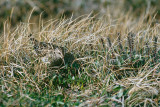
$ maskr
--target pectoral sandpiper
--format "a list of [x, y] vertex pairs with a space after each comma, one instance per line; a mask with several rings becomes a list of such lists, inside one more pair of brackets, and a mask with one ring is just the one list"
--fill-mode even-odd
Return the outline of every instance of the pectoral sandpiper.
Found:
[[55, 44], [43, 42], [40, 42], [31, 36], [33, 35], [31, 33], [30, 36], [29, 35], [31, 41], [34, 45], [33, 47], [37, 55], [41, 58], [42, 62], [47, 63], [51, 64], [50, 65], [50, 67], [57, 68], [58, 68], [66, 64], [70, 64], [72, 63], [74, 59], [74, 55], [70, 52], [68, 52], [67, 48], [55, 45]]

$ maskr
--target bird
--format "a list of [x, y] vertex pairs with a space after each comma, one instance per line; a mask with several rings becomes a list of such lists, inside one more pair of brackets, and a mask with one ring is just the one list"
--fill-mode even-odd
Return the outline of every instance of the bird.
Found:
[[34, 45], [33, 47], [37, 55], [41, 58], [42, 62], [49, 64], [50, 67], [53, 68], [59, 68], [65, 65], [71, 65], [75, 58], [72, 52], [69, 52], [67, 48], [65, 47], [59, 46], [55, 44], [51, 43], [44, 42], [40, 42], [36, 39], [33, 36], [32, 38], [32, 34], [29, 35], [30, 40]]

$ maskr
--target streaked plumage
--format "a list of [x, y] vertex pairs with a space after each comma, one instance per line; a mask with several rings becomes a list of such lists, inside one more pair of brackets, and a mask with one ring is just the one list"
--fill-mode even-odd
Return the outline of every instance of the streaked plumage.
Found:
[[55, 44], [43, 42], [39, 42], [39, 41], [32, 37], [31, 36], [33, 35], [30, 35], [30, 39], [31, 41], [34, 45], [33, 47], [36, 53], [40, 58], [41, 56], [41, 60], [45, 63], [49, 63], [51, 67], [56, 68], [58, 68], [65, 64], [70, 64], [72, 63], [74, 59], [74, 55], [72, 53], [68, 52], [67, 48], [55, 45]]

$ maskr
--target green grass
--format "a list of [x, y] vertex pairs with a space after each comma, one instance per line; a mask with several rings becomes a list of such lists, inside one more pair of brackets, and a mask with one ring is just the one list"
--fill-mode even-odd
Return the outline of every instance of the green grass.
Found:
[[[22, 23], [13, 28], [10, 28], [10, 23], [6, 22], [4, 25], [4, 32], [1, 34], [0, 45], [0, 106], [79, 106], [145, 106], [160, 106], [160, 93], [159, 95], [160, 87], [160, 62], [159, 27], [158, 23], [152, 26], [154, 18], [153, 15], [144, 14], [139, 17], [133, 17], [132, 13], [124, 14], [118, 10], [116, 11], [117, 17], [113, 13], [109, 13], [112, 18], [108, 16], [98, 18], [89, 16], [82, 16], [76, 19], [50, 20], [46, 22], [40, 19], [38, 24], [29, 23], [29, 22]], [[74, 54], [76, 62], [71, 65], [66, 65], [60, 69], [52, 70], [49, 65], [42, 62], [40, 57], [36, 55], [32, 44], [29, 38], [30, 33], [32, 33], [34, 37], [40, 41], [49, 42], [66, 48]]]

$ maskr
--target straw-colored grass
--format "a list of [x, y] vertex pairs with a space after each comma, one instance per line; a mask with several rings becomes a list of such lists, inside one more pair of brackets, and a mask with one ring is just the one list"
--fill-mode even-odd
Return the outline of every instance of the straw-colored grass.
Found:
[[[4, 24], [4, 30], [0, 37], [0, 101], [0, 105], [4, 106], [35, 106], [33, 105], [42, 106], [124, 106], [160, 106], [160, 58], [159, 31], [160, 23], [154, 24], [154, 15], [144, 14], [137, 18], [133, 17], [133, 15], [129, 13], [125, 15], [119, 12], [112, 14], [110, 13], [106, 16], [99, 18], [90, 15], [86, 16], [82, 16], [76, 19], [49, 20], [47, 21], [40, 20], [38, 24], [29, 23], [30, 21], [22, 23], [13, 28], [10, 28], [10, 23], [6, 21]], [[29, 36], [32, 32], [34, 38], [40, 41], [55, 44], [59, 46], [67, 48], [69, 52], [73, 53], [75, 58], [73, 63], [69, 65], [65, 65], [59, 69], [50, 69], [50, 65], [42, 61], [40, 56], [37, 55]], [[129, 33], [133, 35], [130, 37]]]

